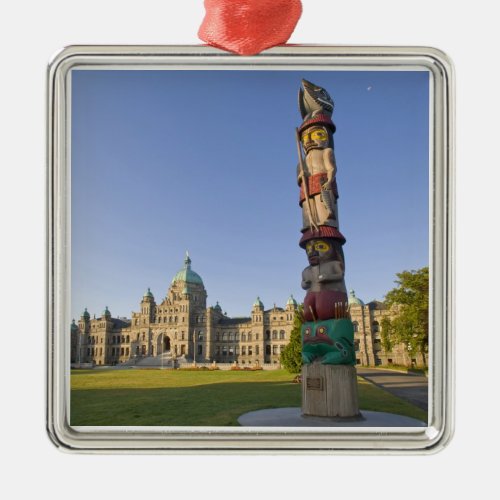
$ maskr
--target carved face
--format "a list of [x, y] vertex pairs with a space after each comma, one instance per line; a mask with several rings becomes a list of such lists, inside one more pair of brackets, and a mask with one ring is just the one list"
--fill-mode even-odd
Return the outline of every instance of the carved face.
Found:
[[313, 239], [308, 241], [306, 245], [306, 251], [307, 255], [310, 265], [314, 266], [327, 261], [336, 260], [337, 256], [337, 252], [331, 242], [326, 239]]
[[302, 131], [301, 139], [303, 147], [306, 153], [313, 149], [324, 149], [329, 147], [329, 135], [325, 127], [316, 126], [308, 128], [303, 132]]

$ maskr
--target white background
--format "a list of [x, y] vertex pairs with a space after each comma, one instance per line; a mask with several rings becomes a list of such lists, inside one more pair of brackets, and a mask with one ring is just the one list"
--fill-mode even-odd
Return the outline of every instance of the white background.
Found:
[[332, 44], [425, 45], [441, 48], [455, 60], [457, 80], [457, 304], [457, 412], [455, 437], [447, 449], [436, 455], [412, 457], [322, 457], [266, 456], [262, 457], [192, 456], [87, 456], [62, 454], [49, 442], [44, 429], [45, 320], [44, 255], [45, 235], [45, 72], [49, 57], [62, 47], [71, 44], [198, 44], [196, 33], [204, 12], [201, 0], [165, 1], [94, 0], [78, 1], [5, 1], [0, 8], [0, 35], [2, 43], [1, 112], [1, 211], [2, 221], [1, 298], [2, 374], [0, 415], [2, 420], [2, 493], [7, 498], [34, 495], [55, 498], [177, 498], [192, 494], [207, 497], [237, 498], [306, 497], [436, 498], [440, 495], [481, 498], [496, 497], [498, 441], [498, 325], [494, 318], [499, 306], [497, 253], [498, 209], [498, 59], [493, 46], [498, 44], [498, 24], [492, 1], [458, 2], [450, 0], [421, 0], [413, 2], [398, 0], [359, 1], [303, 0], [304, 14], [290, 42]]

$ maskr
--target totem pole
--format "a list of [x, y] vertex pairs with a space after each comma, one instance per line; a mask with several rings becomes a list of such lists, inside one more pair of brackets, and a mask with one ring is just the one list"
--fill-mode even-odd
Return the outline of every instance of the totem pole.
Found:
[[296, 131], [298, 155], [297, 179], [300, 187], [300, 206], [302, 210], [302, 235], [299, 244], [306, 252], [309, 264], [302, 273], [302, 288], [306, 290], [302, 331], [302, 354], [303, 366], [302, 387], [303, 397], [302, 410], [305, 415], [336, 417], [359, 417], [356, 378], [354, 344], [354, 331], [348, 309], [348, 297], [344, 279], [345, 261], [342, 247], [346, 240], [340, 231], [337, 202], [339, 196], [336, 181], [337, 168], [334, 151], [333, 135], [336, 129], [332, 119], [334, 102], [326, 90], [303, 79], [299, 93], [299, 106], [303, 122]]

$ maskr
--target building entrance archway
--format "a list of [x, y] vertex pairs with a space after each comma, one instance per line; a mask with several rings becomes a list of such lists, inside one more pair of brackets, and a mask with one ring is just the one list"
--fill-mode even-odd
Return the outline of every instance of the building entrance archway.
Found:
[[171, 349], [171, 340], [169, 336], [164, 333], [162, 333], [158, 335], [156, 343], [156, 349], [157, 355], [159, 355], [170, 351]]

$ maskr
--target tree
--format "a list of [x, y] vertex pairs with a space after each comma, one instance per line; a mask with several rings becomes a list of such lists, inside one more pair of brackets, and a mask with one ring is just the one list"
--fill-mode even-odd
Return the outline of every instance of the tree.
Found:
[[288, 344], [281, 353], [280, 358], [281, 365], [288, 371], [293, 374], [301, 373], [302, 363], [302, 348], [301, 327], [303, 323], [303, 306], [300, 304], [295, 313], [293, 327], [290, 336], [290, 340]]
[[418, 270], [406, 271], [397, 274], [398, 278], [395, 282], [398, 286], [386, 294], [385, 299], [386, 305], [395, 309], [396, 313], [392, 319], [386, 318], [382, 321], [382, 340], [384, 349], [391, 351], [393, 344], [403, 343], [409, 353], [420, 352], [425, 362], [428, 348], [429, 316], [429, 271], [428, 266]]

